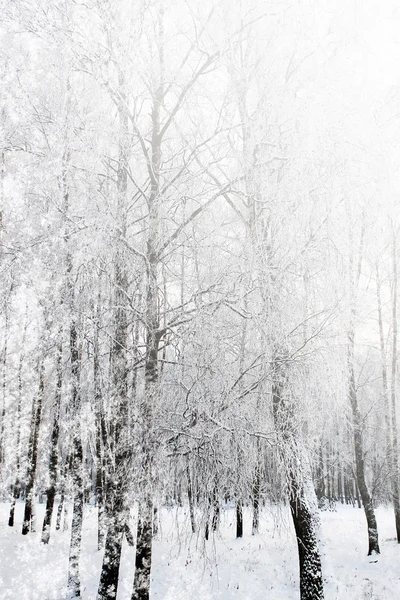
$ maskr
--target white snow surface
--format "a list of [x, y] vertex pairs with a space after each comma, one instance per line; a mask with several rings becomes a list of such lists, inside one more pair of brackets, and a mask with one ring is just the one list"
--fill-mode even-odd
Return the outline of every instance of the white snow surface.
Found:
[[[231, 507], [222, 511], [220, 531], [205, 543], [200, 535], [190, 533], [188, 510], [184, 508], [161, 508], [161, 530], [154, 543], [151, 591], [151, 598], [159, 600], [298, 600], [299, 593], [297, 549], [288, 511], [285, 507], [267, 506], [262, 509], [260, 534], [251, 537], [251, 515], [249, 509], [245, 509], [244, 538], [235, 540], [234, 512]], [[336, 512], [321, 512], [323, 542], [322, 549], [326, 600], [396, 600], [400, 598], [400, 545], [396, 543], [393, 512], [390, 508], [381, 507], [376, 510], [380, 538], [381, 556], [368, 557], [365, 518], [362, 510], [338, 504]], [[37, 532], [24, 537], [21, 533], [23, 503], [17, 503], [15, 528], [7, 526], [9, 504], [0, 503], [0, 600], [64, 600], [67, 596], [68, 550], [70, 531], [52, 531], [50, 545], [44, 546], [40, 541], [40, 527], [44, 513], [44, 505], [37, 504]], [[82, 600], [95, 600], [103, 553], [97, 550], [97, 508], [88, 506], [85, 510], [81, 564]], [[124, 542], [117, 600], [130, 600], [134, 571], [134, 550]]]

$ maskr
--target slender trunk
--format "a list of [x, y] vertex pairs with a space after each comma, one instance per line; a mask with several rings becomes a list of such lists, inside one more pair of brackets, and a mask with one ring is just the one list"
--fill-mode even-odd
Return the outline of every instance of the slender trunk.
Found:
[[7, 362], [8, 342], [9, 320], [9, 311], [7, 305], [5, 311], [4, 344], [2, 366], [2, 409], [1, 413], [0, 436], [0, 466], [4, 461], [4, 449], [5, 445], [4, 443], [5, 427], [6, 405], [6, 374]]
[[[41, 542], [48, 543], [50, 539], [51, 526], [54, 503], [56, 492], [58, 457], [58, 444], [60, 428], [59, 425], [62, 388], [62, 342], [58, 347], [56, 369], [57, 378], [55, 395], [53, 407], [53, 420], [49, 466], [50, 484], [46, 492], [47, 496], [45, 515], [43, 523]], [[62, 335], [62, 330], [59, 331], [59, 340]]]
[[[80, 392], [80, 351], [78, 344], [77, 326], [75, 320], [72, 320], [70, 327], [70, 339], [72, 382], [72, 396], [71, 400], [72, 410], [72, 417], [74, 423], [72, 445], [72, 460], [71, 469], [73, 492], [73, 512], [71, 530], [71, 537], [69, 554], [68, 587], [71, 597], [72, 598], [81, 596], [80, 583], [79, 562], [81, 549], [81, 544], [83, 517], [84, 498], [83, 489], [83, 452], [80, 428], [81, 399]], [[64, 515], [64, 524], [67, 518]]]
[[[69, 554], [68, 587], [71, 598], [81, 597], [79, 559], [80, 561], [82, 531], [84, 499], [83, 494], [83, 456], [81, 439], [79, 433], [75, 433], [73, 443], [72, 481], [74, 494], [73, 497], [73, 512], [71, 528], [71, 533]], [[64, 524], [66, 520], [66, 515], [64, 515]]]
[[[340, 500], [341, 504], [345, 503], [344, 502], [344, 483], [343, 466], [341, 462], [339, 462], [338, 475], [338, 497]], [[340, 457], [338, 452], [338, 461], [340, 461]]]
[[102, 418], [97, 415], [96, 432], [96, 456], [97, 460], [96, 469], [96, 499], [98, 511], [98, 550], [101, 550], [104, 542], [105, 530], [105, 514], [103, 480], [103, 461], [101, 443], [101, 425], [98, 420]]
[[31, 426], [31, 439], [28, 458], [29, 462], [26, 490], [26, 495], [24, 515], [22, 530], [22, 534], [25, 535], [29, 532], [32, 526], [33, 514], [34, 484], [35, 483], [38, 455], [39, 430], [40, 429], [44, 390], [44, 361], [39, 368], [39, 388], [37, 400], [33, 406]]
[[[13, 496], [10, 511], [8, 525], [12, 527], [14, 524], [15, 508], [16, 502], [20, 494], [21, 487], [20, 482], [21, 456], [21, 417], [22, 395], [22, 369], [25, 356], [21, 351], [18, 372], [18, 395], [17, 414], [16, 418], [17, 422], [16, 425], [17, 429], [16, 452], [17, 456], [16, 473], [16, 477], [13, 489]], [[24, 332], [22, 340], [22, 348], [24, 348], [25, 344], [27, 325], [27, 318], [26, 316]]]
[[213, 503], [212, 529], [214, 532], [217, 531], [219, 525], [220, 517], [220, 507], [218, 491], [216, 484], [213, 489], [212, 501]]
[[159, 517], [158, 508], [155, 504], [153, 507], [153, 537], [155, 537], [158, 535], [159, 529]]
[[260, 501], [261, 472], [261, 445], [258, 437], [256, 444], [256, 452], [257, 454], [255, 470], [253, 479], [252, 494], [253, 513], [252, 528], [252, 535], [258, 534], [259, 530], [259, 523]]
[[356, 476], [357, 484], [366, 518], [368, 531], [368, 555], [375, 553], [380, 554], [377, 525], [372, 500], [366, 483], [363, 448], [362, 420], [358, 404], [356, 389], [354, 369], [354, 335], [350, 332], [349, 339], [349, 395], [353, 418], [353, 432], [355, 456], [356, 468]]
[[64, 491], [64, 489], [62, 489], [60, 498], [60, 502], [57, 509], [56, 528], [57, 531], [59, 531], [61, 527], [61, 522], [65, 496]]
[[[75, 280], [71, 240], [70, 224], [68, 217], [70, 210], [69, 172], [70, 154], [69, 142], [71, 98], [70, 82], [67, 76], [66, 83], [65, 133], [65, 145], [62, 166], [61, 188], [64, 217], [64, 239], [66, 246], [65, 264], [66, 270], [65, 282], [67, 302], [67, 308], [70, 320], [69, 329], [69, 342], [71, 369], [71, 389], [70, 416], [72, 423], [72, 431], [70, 465], [73, 500], [73, 507], [69, 553], [68, 576], [68, 590], [71, 598], [81, 597], [79, 562], [80, 558], [84, 505], [83, 474], [83, 451], [80, 424], [81, 414], [81, 398], [80, 385], [81, 363], [81, 349], [78, 336], [78, 326], [75, 308]], [[64, 531], [68, 526], [68, 520], [67, 516], [68, 506], [64, 501]]]
[[[57, 511], [56, 530], [60, 530], [63, 511], [64, 508], [67, 509], [67, 505], [65, 501], [65, 494], [69, 472], [70, 472], [72, 464], [72, 454], [70, 451], [65, 461], [63, 472], [61, 480], [61, 493], [60, 502]], [[67, 519], [68, 518], [64, 517], [63, 529], [64, 531], [68, 529], [68, 524]]]
[[330, 475], [329, 456], [330, 454], [329, 449], [330, 451], [329, 444], [329, 440], [326, 446], [326, 471], [327, 475], [326, 479], [327, 483], [326, 489], [327, 487], [327, 494], [328, 506], [332, 499], [331, 477]]
[[[399, 543], [400, 529], [400, 512], [398, 482], [398, 464], [396, 465], [397, 452], [394, 452], [394, 438], [397, 443], [397, 434], [396, 421], [391, 422], [389, 398], [389, 392], [384, 333], [383, 328], [382, 302], [381, 299], [381, 285], [378, 265], [376, 265], [377, 301], [381, 359], [382, 378], [384, 405], [386, 444], [386, 458], [391, 472], [392, 490], [392, 495], [394, 508], [397, 539]], [[397, 343], [394, 322], [397, 318], [396, 311], [397, 313], [395, 294], [393, 294], [393, 341]], [[393, 385], [395, 382], [396, 368], [396, 359], [394, 351], [392, 357], [392, 379], [394, 373]], [[393, 409], [393, 395], [391, 395], [392, 403], [392, 411]], [[394, 428], [395, 438], [393, 436], [393, 424]], [[395, 390], [391, 389], [391, 392], [395, 394]], [[397, 288], [397, 282], [394, 288]]]
[[156, 442], [153, 431], [153, 415], [159, 392], [158, 354], [160, 341], [159, 320], [158, 290], [159, 242], [159, 193], [160, 185], [159, 178], [161, 161], [160, 110], [162, 105], [164, 92], [163, 83], [163, 66], [164, 62], [163, 47], [163, 8], [159, 12], [159, 46], [160, 80], [153, 99], [152, 114], [151, 161], [149, 172], [151, 186], [148, 201], [148, 229], [146, 251], [146, 290], [145, 311], [146, 333], [146, 352], [144, 372], [145, 382], [144, 397], [140, 407], [141, 433], [141, 447], [144, 475], [144, 484], [143, 495], [139, 510], [139, 519], [137, 531], [137, 545], [132, 600], [148, 600], [150, 595], [150, 576], [152, 557], [152, 540], [153, 530], [152, 526], [153, 508], [154, 469], [153, 465], [155, 454]]
[[393, 268], [392, 312], [392, 353], [391, 376], [391, 404], [392, 446], [392, 463], [393, 467], [392, 480], [392, 488], [397, 540], [400, 544], [400, 499], [399, 476], [398, 441], [397, 420], [396, 393], [397, 365], [397, 303], [398, 285], [397, 262], [397, 252], [395, 235], [393, 234], [392, 258]]
[[189, 459], [187, 459], [186, 467], [187, 483], [187, 490], [189, 509], [192, 533], [195, 533], [196, 529], [194, 512], [193, 497], [193, 493], [191, 476], [190, 472]]
[[260, 498], [260, 468], [257, 464], [254, 476], [253, 485], [252, 501], [253, 507], [252, 533], [253, 536], [259, 532], [259, 520]]
[[[69, 511], [68, 498], [64, 497], [66, 496], [64, 495], [62, 504], [63, 508], [63, 531], [67, 531], [69, 528]], [[71, 453], [71, 457], [72, 459], [72, 455]]]
[[[361, 229], [358, 260], [356, 265], [354, 265], [354, 254], [350, 255], [350, 289], [352, 302], [352, 306], [350, 316], [350, 325], [348, 335], [348, 365], [349, 387], [348, 392], [353, 420], [353, 435], [356, 469], [356, 486], [358, 488], [367, 522], [368, 536], [368, 555], [375, 553], [380, 553], [377, 526], [372, 499], [367, 486], [365, 474], [363, 443], [363, 422], [358, 402], [357, 391], [355, 377], [355, 334], [354, 330], [355, 326], [357, 292], [361, 274], [365, 228], [364, 222], [362, 222]], [[352, 231], [350, 234], [350, 241], [352, 244]]]
[[236, 538], [242, 538], [243, 536], [243, 506], [242, 501], [241, 499], [237, 499], [236, 504]]
[[127, 268], [121, 247], [126, 235], [127, 219], [126, 210], [128, 155], [128, 117], [126, 109], [126, 94], [124, 77], [120, 72], [119, 87], [122, 101], [118, 108], [120, 130], [118, 171], [117, 175], [118, 215], [117, 245], [115, 259], [115, 312], [114, 325], [115, 329], [111, 360], [113, 391], [112, 403], [114, 431], [114, 447], [115, 467], [109, 460], [107, 472], [110, 483], [107, 489], [105, 515], [107, 530], [102, 568], [98, 591], [97, 600], [104, 600], [117, 597], [121, 553], [123, 536], [127, 526], [128, 510], [126, 504], [128, 476], [132, 453], [130, 434], [128, 395], [128, 365], [126, 353], [128, 338], [127, 298], [129, 291]]
[[362, 507], [362, 503], [361, 503], [359, 490], [357, 482], [357, 478], [356, 474], [354, 474], [353, 483], [354, 494], [357, 504], [357, 506], [360, 510]]
[[102, 446], [102, 424], [103, 414], [102, 397], [100, 377], [99, 354], [99, 337], [100, 315], [100, 302], [101, 298], [99, 293], [96, 321], [94, 335], [93, 366], [94, 388], [94, 398], [96, 417], [96, 499], [98, 510], [98, 551], [102, 548], [104, 542], [105, 532], [105, 514], [103, 476], [103, 471], [104, 459], [103, 455], [104, 449]]
[[19, 477], [18, 474], [13, 487], [13, 495], [11, 504], [10, 509], [8, 524], [11, 527], [15, 526], [14, 525], [15, 508], [17, 499], [19, 498], [20, 490], [20, 484]]

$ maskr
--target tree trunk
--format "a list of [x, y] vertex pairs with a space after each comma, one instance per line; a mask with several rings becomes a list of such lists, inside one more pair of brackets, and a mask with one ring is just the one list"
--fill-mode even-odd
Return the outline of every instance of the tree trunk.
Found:
[[[10, 511], [8, 525], [12, 527], [14, 524], [15, 507], [17, 499], [19, 498], [21, 486], [20, 483], [21, 455], [21, 450], [20, 446], [21, 436], [21, 416], [22, 394], [22, 369], [25, 356], [21, 351], [18, 372], [18, 397], [17, 414], [16, 418], [17, 422], [16, 425], [17, 429], [16, 452], [17, 458], [15, 482], [13, 488], [13, 496]], [[24, 348], [25, 344], [27, 325], [27, 318], [26, 316], [24, 332], [22, 340], [22, 347]]]
[[[7, 358], [8, 346], [9, 324], [9, 310], [7, 305], [5, 309], [4, 346], [3, 350], [2, 365], [2, 407], [0, 429], [0, 466], [4, 461], [4, 445], [5, 427], [6, 405], [6, 378]], [[11, 291], [13, 286], [11, 284]]]
[[191, 476], [190, 471], [189, 460], [188, 458], [186, 464], [187, 486], [187, 490], [189, 509], [192, 533], [195, 533], [196, 529], [194, 512], [193, 497], [193, 493]]
[[96, 469], [96, 499], [98, 511], [98, 550], [101, 550], [104, 542], [105, 532], [105, 508], [103, 482], [103, 460], [101, 444], [101, 425], [99, 422], [99, 414], [96, 420], [96, 456], [97, 460]]
[[261, 478], [260, 459], [261, 451], [260, 442], [257, 438], [257, 446], [256, 450], [257, 454], [257, 461], [256, 465], [253, 479], [252, 494], [253, 516], [252, 525], [252, 535], [258, 534], [259, 530], [259, 523], [260, 501], [260, 492]]
[[[400, 510], [398, 480], [398, 467], [397, 450], [395, 453], [394, 444], [395, 439], [397, 444], [397, 426], [396, 419], [391, 421], [389, 398], [388, 376], [386, 362], [385, 338], [384, 337], [381, 292], [381, 285], [378, 265], [376, 265], [377, 300], [378, 310], [378, 317], [380, 344], [384, 406], [386, 445], [386, 457], [389, 467], [392, 486], [392, 495], [395, 517], [395, 521], [397, 537], [398, 542], [400, 542]], [[393, 294], [393, 338], [394, 346], [397, 346], [397, 312], [395, 290], [397, 287], [397, 280], [395, 279]], [[392, 357], [392, 386], [391, 390], [392, 410], [393, 412], [393, 398], [396, 405], [395, 390], [396, 368], [396, 356], [393, 350]], [[396, 260], [394, 257], [394, 265]]]
[[[43, 523], [42, 535], [41, 542], [48, 543], [50, 539], [51, 526], [54, 503], [56, 492], [58, 457], [59, 424], [62, 389], [62, 342], [58, 347], [56, 369], [57, 378], [55, 395], [53, 407], [53, 421], [51, 441], [51, 447], [49, 465], [50, 485], [46, 492], [47, 495], [45, 515]], [[62, 329], [59, 332], [59, 339], [61, 339], [62, 333]]]
[[62, 489], [60, 498], [60, 502], [57, 509], [56, 528], [57, 531], [59, 531], [61, 527], [61, 523], [62, 515], [64, 504], [64, 489]]
[[[80, 561], [82, 531], [84, 499], [83, 496], [83, 458], [82, 445], [79, 433], [74, 433], [73, 450], [72, 475], [72, 480], [74, 492], [73, 501], [73, 511], [69, 555], [68, 584], [68, 588], [71, 598], [81, 597], [79, 559]], [[64, 515], [64, 523], [65, 525], [66, 515]]]
[[153, 97], [152, 112], [151, 159], [149, 174], [151, 185], [148, 200], [148, 228], [146, 250], [146, 288], [145, 311], [146, 335], [145, 341], [146, 351], [144, 372], [145, 382], [144, 397], [140, 407], [141, 435], [141, 447], [144, 476], [143, 496], [140, 503], [135, 567], [132, 600], [148, 600], [150, 593], [150, 576], [152, 556], [152, 537], [153, 533], [152, 522], [153, 513], [154, 463], [156, 443], [153, 431], [153, 416], [159, 393], [158, 353], [161, 333], [159, 327], [158, 281], [159, 251], [159, 220], [161, 148], [162, 137], [160, 133], [160, 111], [163, 101], [164, 88], [163, 81], [163, 66], [164, 62], [163, 49], [163, 13], [162, 8], [159, 12], [158, 32], [160, 75], [158, 86]]
[[149, 600], [150, 594], [150, 579], [152, 556], [152, 546], [153, 530], [152, 523], [153, 507], [149, 495], [147, 501], [142, 503], [139, 508], [139, 512], [137, 530], [137, 542], [135, 564], [135, 572], [133, 590], [131, 600]]
[[153, 507], [153, 537], [155, 537], [158, 535], [159, 529], [159, 513], [158, 508], [155, 504]]
[[[68, 498], [64, 497], [66, 496], [64, 495], [62, 504], [63, 508], [63, 515], [64, 513], [63, 520], [63, 531], [67, 531], [69, 528], [69, 513]], [[71, 457], [72, 459], [72, 454]]]
[[99, 293], [96, 321], [94, 335], [93, 364], [94, 392], [94, 397], [96, 420], [96, 501], [98, 509], [98, 550], [101, 550], [104, 542], [105, 532], [105, 498], [103, 482], [103, 467], [105, 462], [103, 454], [105, 450], [102, 446], [102, 420], [104, 419], [102, 401], [102, 397], [100, 377], [99, 354], [99, 337], [100, 315], [100, 302], [101, 298]]
[[357, 478], [356, 474], [354, 474], [353, 485], [354, 490], [354, 494], [357, 504], [357, 506], [360, 510], [362, 507], [362, 503], [361, 503], [359, 490], [357, 482]]
[[[70, 451], [67, 456], [64, 464], [63, 473], [61, 480], [61, 493], [60, 502], [57, 511], [56, 530], [60, 530], [61, 526], [62, 515], [64, 507], [64, 505], [67, 506], [65, 502], [65, 493], [67, 484], [68, 476], [72, 466], [72, 454]], [[68, 529], [68, 525], [66, 520], [64, 517], [63, 530]]]
[[353, 361], [354, 351], [354, 337], [351, 333], [349, 337], [350, 342], [349, 351], [349, 394], [353, 417], [355, 461], [356, 463], [356, 474], [357, 484], [365, 514], [367, 522], [368, 532], [368, 556], [374, 552], [380, 554], [377, 525], [372, 500], [366, 483], [363, 450], [362, 420], [358, 405], [356, 390]]
[[[281, 452], [283, 465], [286, 465], [290, 509], [296, 535], [298, 548], [300, 575], [300, 600], [323, 600], [324, 596], [321, 560], [317, 534], [316, 511], [316, 498], [310, 473], [307, 472], [308, 459], [305, 455], [300, 442], [294, 415], [294, 406], [285, 397], [282, 368], [279, 361], [274, 360], [275, 366], [274, 372], [276, 379], [272, 387], [273, 413], [275, 428], [282, 439]], [[307, 482], [310, 489], [306, 489], [305, 482]], [[313, 500], [315, 505], [312, 511]], [[312, 494], [315, 498], [310, 498]]]
[[210, 531], [209, 524], [211, 509], [211, 504], [212, 504], [210, 495], [208, 494], [207, 494], [206, 498], [206, 502], [205, 523], [205, 540], [208, 541], [209, 539], [209, 533]]
[[128, 523], [127, 518], [128, 517], [125, 506], [124, 490], [115, 490], [114, 495], [115, 501], [107, 515], [107, 532], [105, 542], [104, 556], [107, 560], [103, 559], [102, 568], [97, 596], [97, 600], [109, 600], [117, 597], [120, 563], [120, 559], [122, 548], [122, 543], [125, 530]]
[[35, 481], [38, 456], [38, 446], [44, 390], [44, 363], [43, 360], [39, 370], [39, 388], [37, 401], [33, 403], [31, 426], [30, 444], [28, 458], [29, 461], [28, 470], [24, 516], [22, 528], [22, 534], [25, 535], [29, 532], [32, 526], [33, 512], [34, 485]]
[[289, 496], [290, 508], [296, 534], [298, 548], [300, 575], [300, 596], [301, 600], [317, 600], [324, 598], [321, 562], [317, 538], [315, 529], [314, 516], [308, 505], [304, 489], [299, 484], [297, 477], [292, 472], [290, 475], [290, 485]]
[[399, 475], [398, 441], [397, 420], [396, 391], [397, 367], [397, 303], [398, 285], [397, 262], [397, 252], [395, 235], [393, 232], [392, 258], [393, 268], [392, 310], [392, 348], [391, 383], [391, 409], [392, 441], [392, 463], [393, 467], [392, 480], [392, 488], [397, 540], [400, 544], [400, 498]]
[[[69, 555], [68, 588], [72, 599], [81, 596], [80, 583], [79, 563], [81, 548], [81, 542], [83, 518], [84, 497], [83, 490], [83, 453], [80, 429], [81, 399], [80, 392], [80, 350], [78, 346], [78, 339], [76, 322], [72, 320], [70, 330], [71, 367], [72, 373], [72, 396], [71, 400], [73, 421], [72, 458], [71, 470], [73, 490], [73, 512], [71, 530], [71, 537]], [[64, 516], [64, 525], [66, 521], [66, 516]]]
[[220, 517], [220, 507], [218, 491], [216, 484], [213, 489], [212, 500], [213, 508], [212, 525], [212, 529], [214, 532], [217, 531], [219, 525]]
[[243, 506], [242, 501], [241, 499], [237, 499], [236, 504], [236, 538], [240, 538], [243, 537]]
[[[126, 352], [128, 337], [127, 299], [129, 290], [127, 270], [122, 249], [122, 245], [126, 235], [127, 221], [126, 205], [128, 157], [128, 117], [126, 109], [126, 95], [124, 78], [121, 72], [119, 78], [119, 91], [122, 102], [118, 105], [119, 125], [119, 155], [117, 179], [118, 205], [117, 247], [115, 257], [115, 282], [114, 295], [115, 307], [114, 325], [115, 329], [111, 360], [113, 388], [112, 408], [114, 432], [114, 466], [107, 460], [107, 475], [109, 482], [105, 504], [107, 532], [101, 574], [97, 596], [97, 600], [103, 600], [117, 596], [122, 541], [127, 521], [128, 510], [126, 505], [127, 487], [132, 451], [130, 436], [128, 397], [128, 366]], [[97, 405], [101, 402], [98, 396]], [[96, 395], [100, 395], [99, 388]]]
[[10, 510], [8, 524], [11, 527], [15, 526], [14, 525], [14, 519], [16, 502], [19, 497], [20, 491], [20, 483], [18, 474], [13, 487], [13, 495]]

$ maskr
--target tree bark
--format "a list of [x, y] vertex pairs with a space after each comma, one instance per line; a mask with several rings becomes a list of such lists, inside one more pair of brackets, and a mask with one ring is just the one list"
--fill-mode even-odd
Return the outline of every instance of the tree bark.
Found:
[[65, 493], [64, 495], [64, 490], [62, 487], [60, 498], [60, 502], [57, 509], [56, 527], [56, 531], [59, 531], [61, 527], [62, 514], [64, 505]]
[[399, 474], [398, 440], [397, 421], [396, 390], [397, 368], [397, 304], [398, 284], [397, 261], [397, 253], [395, 233], [393, 231], [392, 255], [393, 277], [392, 300], [392, 353], [391, 376], [391, 417], [392, 433], [392, 463], [393, 467], [392, 480], [392, 490], [397, 539], [400, 544], [400, 497]]
[[135, 571], [133, 592], [130, 600], [149, 600], [150, 594], [150, 578], [152, 558], [152, 549], [153, 529], [152, 525], [153, 507], [150, 495], [147, 495], [146, 501], [141, 504], [139, 508], [139, 512], [137, 530], [137, 542], [135, 562]]
[[188, 458], [186, 464], [187, 486], [187, 490], [189, 509], [192, 533], [195, 533], [196, 529], [195, 518], [194, 514], [193, 493], [191, 476], [190, 471], [189, 460]]
[[366, 518], [368, 530], [368, 555], [375, 553], [380, 553], [378, 538], [378, 533], [376, 520], [371, 496], [370, 496], [366, 482], [363, 449], [362, 420], [358, 404], [355, 381], [354, 366], [354, 336], [351, 332], [349, 335], [349, 395], [353, 418], [353, 431], [357, 484]]
[[28, 466], [28, 470], [24, 516], [22, 528], [22, 534], [25, 535], [29, 532], [32, 526], [33, 512], [34, 486], [36, 475], [38, 456], [38, 450], [39, 434], [43, 401], [44, 389], [44, 362], [42, 361], [39, 370], [39, 389], [37, 399], [33, 404], [31, 427], [31, 437], [28, 458], [29, 462]]
[[[16, 502], [19, 497], [21, 488], [20, 481], [21, 459], [21, 417], [22, 395], [22, 369], [25, 357], [21, 351], [18, 370], [18, 394], [17, 415], [16, 417], [17, 421], [16, 426], [17, 430], [16, 451], [16, 476], [13, 488], [13, 496], [10, 511], [8, 525], [12, 527], [14, 523], [15, 508]], [[26, 316], [24, 332], [22, 340], [22, 348], [25, 348], [25, 343], [27, 327], [27, 318]]]
[[291, 512], [297, 539], [300, 574], [300, 596], [301, 600], [318, 600], [324, 598], [321, 561], [317, 538], [315, 529], [314, 516], [308, 505], [305, 492], [294, 473], [290, 473], [290, 478], [289, 499]]
[[113, 391], [112, 405], [114, 430], [114, 467], [109, 460], [107, 496], [105, 507], [105, 516], [107, 531], [103, 561], [97, 599], [115, 598], [117, 594], [122, 541], [127, 521], [128, 510], [126, 504], [128, 475], [132, 452], [130, 433], [128, 397], [128, 366], [126, 352], [128, 338], [127, 299], [129, 290], [127, 270], [122, 249], [123, 241], [126, 237], [127, 219], [126, 210], [128, 155], [128, 117], [126, 109], [126, 95], [124, 78], [121, 72], [119, 78], [119, 88], [122, 101], [118, 106], [119, 123], [120, 129], [118, 171], [117, 175], [118, 211], [117, 246], [115, 260], [115, 312], [114, 325], [115, 329], [111, 360]]
[[[7, 381], [6, 377], [7, 361], [8, 346], [9, 324], [9, 309], [6, 304], [5, 313], [4, 340], [4, 344], [2, 360], [2, 409], [1, 413], [0, 434], [0, 466], [4, 461], [4, 444], [5, 428], [6, 406], [6, 385]], [[10, 293], [12, 290], [13, 284], [11, 284], [11, 288]]]
[[[397, 449], [394, 448], [394, 440], [397, 447], [397, 426], [396, 419], [391, 420], [391, 408], [389, 402], [389, 391], [385, 344], [383, 325], [382, 305], [381, 296], [381, 285], [378, 265], [376, 265], [376, 274], [378, 317], [381, 358], [382, 380], [383, 390], [386, 442], [386, 456], [389, 467], [392, 486], [392, 495], [394, 510], [397, 539], [400, 543], [400, 508], [398, 478], [398, 466]], [[392, 326], [393, 328], [393, 348], [397, 347], [397, 315], [396, 296], [395, 291], [397, 287], [397, 278], [395, 276], [393, 286]], [[394, 348], [392, 351], [392, 386], [391, 390], [392, 410], [396, 407], [395, 383], [396, 377], [396, 356]], [[394, 269], [395, 271], [396, 258], [394, 257]]]
[[243, 537], [243, 508], [242, 501], [241, 499], [237, 499], [236, 504], [236, 538], [240, 538]]
[[[71, 470], [73, 491], [73, 510], [69, 556], [68, 584], [68, 588], [72, 598], [81, 596], [80, 583], [79, 563], [81, 548], [81, 542], [83, 518], [84, 497], [83, 488], [83, 452], [80, 428], [81, 399], [80, 392], [80, 349], [78, 343], [77, 325], [73, 318], [70, 327], [70, 338], [72, 381], [72, 396], [71, 400], [73, 421], [72, 458]], [[64, 524], [66, 518], [64, 515]]]
[[220, 519], [220, 507], [218, 491], [217, 485], [214, 485], [212, 496], [213, 513], [212, 520], [212, 528], [213, 532], [217, 531], [219, 525]]
[[158, 352], [160, 339], [158, 293], [159, 239], [159, 205], [161, 153], [160, 112], [163, 101], [164, 88], [163, 81], [164, 74], [163, 21], [164, 17], [162, 7], [159, 13], [158, 32], [160, 75], [157, 88], [154, 93], [152, 109], [151, 162], [149, 173], [151, 185], [148, 200], [148, 229], [146, 249], [146, 288], [145, 311], [146, 335], [145, 342], [146, 350], [144, 374], [145, 378], [144, 397], [140, 407], [141, 435], [141, 447], [144, 476], [143, 492], [139, 510], [139, 519], [137, 531], [137, 545], [132, 600], [148, 600], [150, 595], [150, 576], [152, 556], [152, 541], [153, 529], [152, 525], [153, 509], [154, 463], [156, 443], [153, 431], [154, 408], [159, 396]]
[[[68, 583], [68, 588], [72, 598], [81, 597], [79, 559], [80, 560], [84, 502], [83, 485], [83, 455], [81, 439], [79, 433], [75, 433], [73, 443], [72, 480], [74, 494], [73, 497], [73, 512], [71, 528], [71, 532], [69, 556]], [[68, 515], [64, 514], [64, 525]]]
[[[56, 530], [60, 530], [62, 517], [64, 506], [64, 504], [66, 508], [65, 498], [65, 494], [67, 485], [68, 475], [71, 470], [73, 456], [69, 451], [64, 464], [63, 472], [61, 480], [61, 493], [60, 502], [57, 511]], [[64, 517], [63, 530], [68, 529], [68, 525]]]
[[102, 443], [102, 422], [104, 418], [102, 400], [102, 394], [100, 376], [99, 353], [99, 337], [100, 315], [100, 302], [101, 298], [99, 290], [97, 313], [94, 334], [93, 365], [94, 391], [95, 417], [96, 419], [96, 500], [98, 511], [98, 551], [102, 548], [105, 536], [105, 492], [103, 484], [104, 478], [103, 468], [105, 464], [104, 454], [105, 450]]
[[127, 524], [128, 515], [125, 505], [125, 490], [114, 490], [114, 499], [115, 501], [107, 515], [107, 532], [105, 542], [104, 556], [107, 560], [103, 559], [102, 569], [100, 578], [100, 582], [97, 596], [97, 600], [108, 600], [116, 598], [117, 594], [119, 578], [120, 560], [123, 538]]
[[[57, 352], [56, 367], [56, 372], [57, 376], [55, 396], [53, 406], [53, 420], [51, 440], [51, 445], [49, 467], [50, 483], [49, 487], [46, 491], [47, 496], [45, 514], [43, 524], [41, 541], [47, 544], [50, 539], [51, 526], [53, 510], [56, 492], [58, 457], [58, 444], [60, 428], [59, 426], [62, 388], [62, 380], [63, 376], [62, 369], [62, 343], [60, 342]], [[59, 340], [63, 334], [61, 329], [59, 332]]]
[[286, 470], [288, 487], [289, 503], [297, 540], [299, 561], [300, 579], [300, 600], [323, 600], [324, 596], [321, 560], [318, 541], [316, 518], [316, 497], [311, 478], [311, 473], [307, 472], [308, 460], [301, 446], [294, 417], [294, 408], [290, 400], [285, 398], [283, 367], [278, 359], [275, 363], [274, 375], [275, 379], [272, 389], [273, 413], [275, 428], [282, 440], [281, 449], [282, 460]]
[[256, 451], [257, 455], [257, 460], [253, 479], [252, 494], [253, 513], [252, 526], [252, 535], [258, 534], [259, 530], [259, 524], [260, 502], [261, 471], [260, 465], [261, 459], [261, 452], [260, 441], [261, 440], [257, 439]]

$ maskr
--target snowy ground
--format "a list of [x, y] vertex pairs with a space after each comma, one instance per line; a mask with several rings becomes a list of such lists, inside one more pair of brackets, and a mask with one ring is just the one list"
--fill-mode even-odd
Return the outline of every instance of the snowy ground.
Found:
[[[245, 514], [245, 535], [240, 541], [234, 538], [233, 510], [223, 511], [220, 533], [205, 543], [197, 537], [188, 534], [188, 516], [184, 509], [162, 509], [161, 514], [161, 531], [154, 546], [151, 597], [160, 600], [298, 600], [298, 570], [296, 546], [287, 511], [282, 508], [263, 508], [261, 532], [258, 536], [250, 536], [250, 514]], [[377, 509], [377, 515], [382, 555], [377, 558], [366, 557], [367, 543], [363, 511], [339, 505], [336, 512], [325, 512], [321, 514], [324, 537], [324, 574], [326, 581], [326, 600], [396, 600], [400, 598], [400, 548], [394, 539], [394, 525], [392, 511], [385, 508]], [[18, 504], [16, 514], [16, 528], [7, 527], [9, 505], [0, 503], [0, 600], [63, 600], [66, 596], [69, 532], [54, 532], [48, 547], [41, 545], [39, 533], [21, 536], [21, 527], [23, 504]], [[98, 581], [102, 555], [96, 549], [96, 508], [88, 507], [85, 513], [81, 566], [82, 576], [83, 600], [94, 600]], [[125, 544], [123, 550], [121, 573], [122, 578], [117, 600], [130, 600], [133, 578], [134, 550]], [[44, 505], [37, 505], [38, 529], [44, 514]]]

